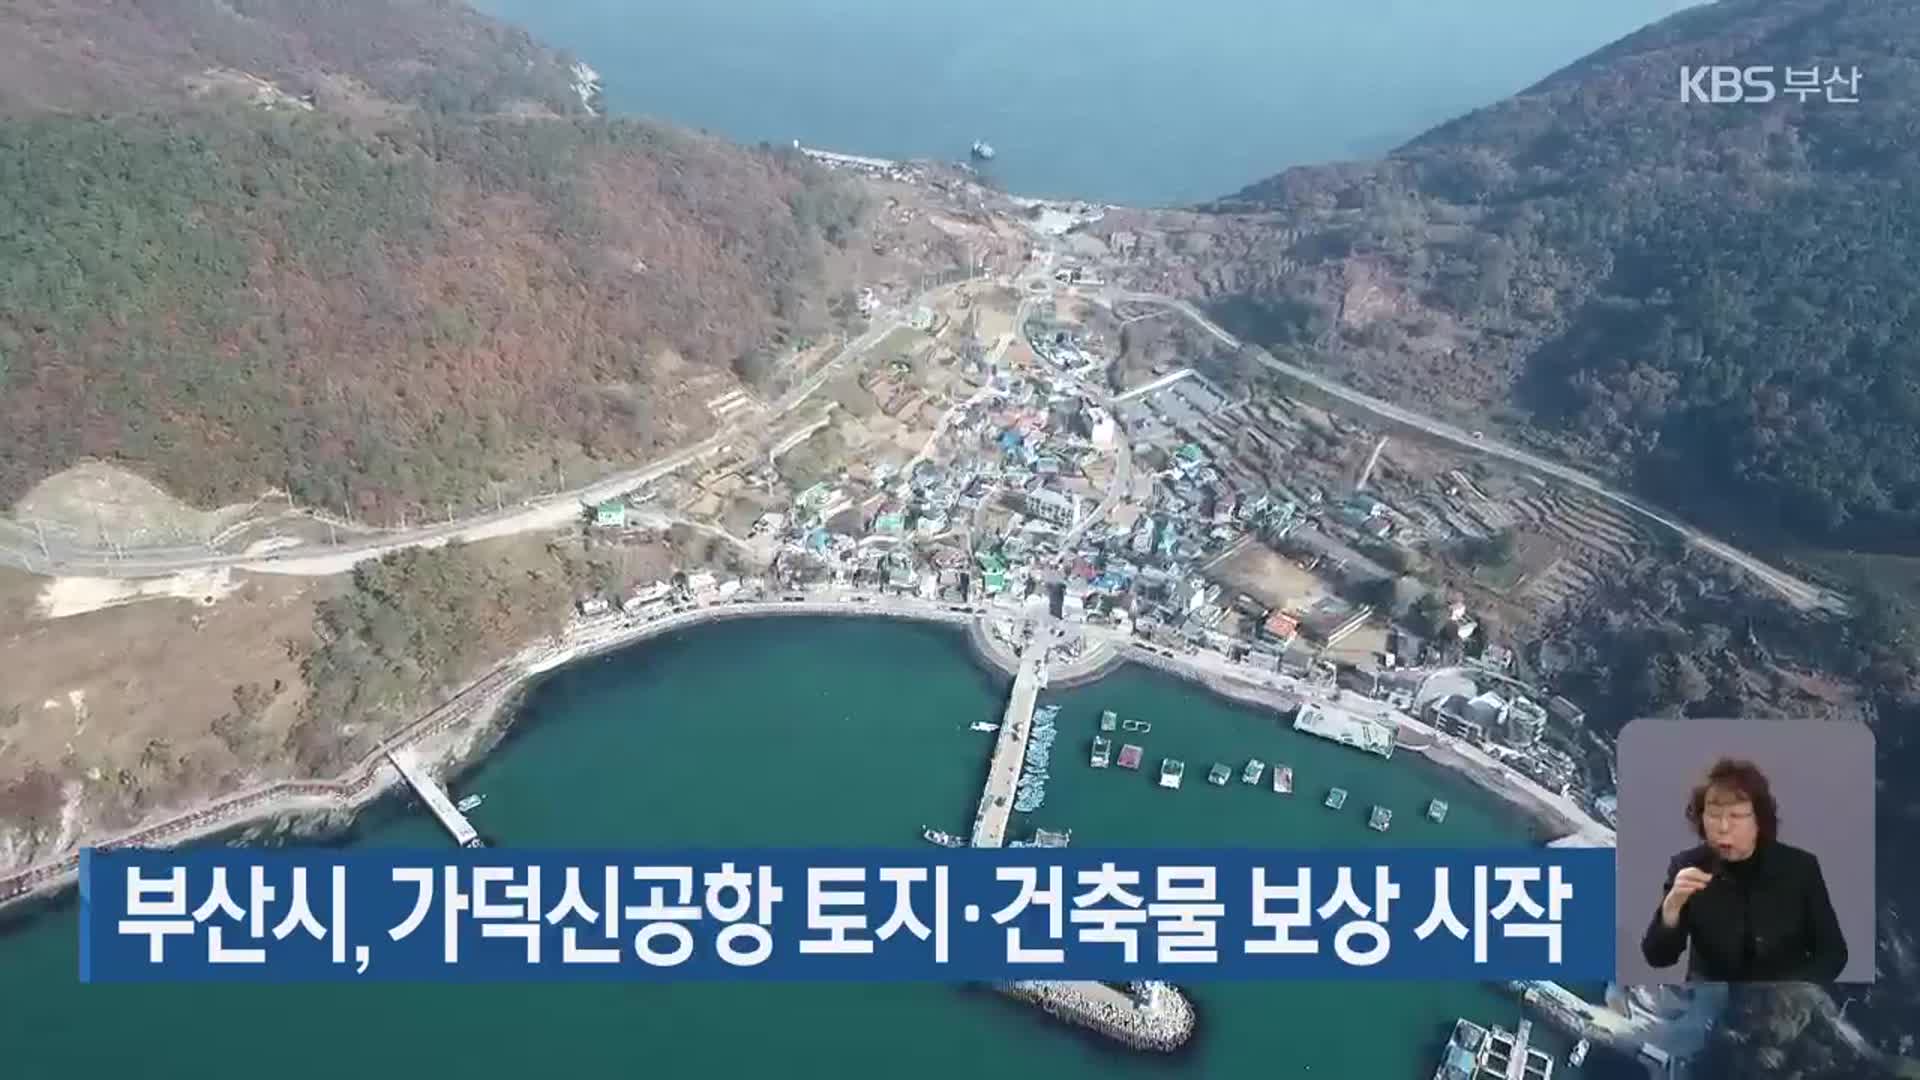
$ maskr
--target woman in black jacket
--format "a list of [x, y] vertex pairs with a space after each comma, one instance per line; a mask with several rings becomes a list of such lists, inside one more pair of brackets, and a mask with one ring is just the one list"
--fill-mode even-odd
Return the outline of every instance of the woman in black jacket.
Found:
[[1703, 844], [1674, 855], [1668, 867], [1661, 901], [1642, 939], [1643, 956], [1655, 968], [1671, 967], [1687, 951], [1689, 980], [1713, 982], [1772, 981], [1833, 981], [1846, 966], [1848, 952], [1815, 855], [1777, 840], [1778, 812], [1765, 775], [1750, 762], [1725, 759], [1715, 763], [1692, 793], [1685, 813]]

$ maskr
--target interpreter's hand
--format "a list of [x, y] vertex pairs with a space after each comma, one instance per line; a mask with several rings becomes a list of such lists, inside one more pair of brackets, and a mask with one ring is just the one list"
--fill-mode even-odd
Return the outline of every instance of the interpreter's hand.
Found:
[[1661, 903], [1660, 913], [1662, 924], [1671, 930], [1679, 925], [1681, 912], [1690, 897], [1708, 885], [1713, 879], [1713, 875], [1701, 869], [1689, 867], [1680, 870], [1675, 876], [1673, 883]]

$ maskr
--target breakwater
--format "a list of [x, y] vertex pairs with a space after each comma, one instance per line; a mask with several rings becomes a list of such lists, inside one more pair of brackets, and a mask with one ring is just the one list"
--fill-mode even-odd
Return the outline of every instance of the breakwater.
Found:
[[1136, 1050], [1166, 1052], [1178, 1049], [1192, 1037], [1196, 1025], [1195, 1010], [1185, 995], [1168, 983], [1133, 982], [1125, 993], [1105, 983], [1026, 981], [999, 986], [1002, 993], [1035, 1006], [1062, 1021], [1100, 1033]]

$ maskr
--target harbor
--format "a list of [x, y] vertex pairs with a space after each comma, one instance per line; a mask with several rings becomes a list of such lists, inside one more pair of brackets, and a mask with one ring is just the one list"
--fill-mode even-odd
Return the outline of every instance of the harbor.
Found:
[[[511, 741], [469, 773], [445, 773], [455, 792], [485, 791], [481, 826], [504, 846], [924, 845], [921, 827], [965, 834], [995, 736], [967, 730], [1004, 714], [1010, 683], [977, 667], [957, 632], [875, 618], [717, 622], [556, 672], [530, 693]], [[820, 1062], [852, 1075], [881, 1075], [929, 1058], [928, 1080], [960, 1080], [983, 1073], [1163, 1080], [1169, 1067], [1210, 1080], [1251, 1080], [1273, 1076], [1275, 1016], [1285, 1032], [1327, 1030], [1372, 1016], [1379, 1038], [1289, 1042], [1287, 1065], [1292, 1074], [1319, 1077], [1427, 1076], [1456, 1014], [1512, 1026], [1522, 1007], [1516, 995], [1482, 984], [1354, 983], [1197, 983], [1181, 988], [1197, 1014], [1197, 1034], [1172, 1058], [1136, 1052], [1104, 1034], [1083, 1038], [1012, 995], [928, 985], [550, 985], [458, 987], [423, 1004], [414, 987], [295, 985], [265, 997], [250, 988], [206, 985], [191, 997], [125, 986], [121, 1040], [9, 1040], [21, 1075], [53, 1075], [63, 1066], [90, 1075], [144, 1075], [142, 1060], [182, 1052], [225, 1031], [249, 1045], [304, 1037], [310, 1015], [397, 1048], [394, 1064], [426, 1073], [488, 1075], [499, 1058], [536, 1068], [542, 1052], [471, 1043], [473, 1025], [510, 1025], [533, 1010], [551, 1010], [549, 1038], [585, 1048], [583, 1062], [601, 1071], [777, 1073]], [[1317, 785], [1347, 784], [1361, 802], [1390, 804], [1416, 820], [1436, 794], [1453, 804], [1445, 830], [1398, 828], [1393, 842], [1517, 843], [1528, 838], [1508, 809], [1414, 755], [1391, 763], [1293, 732], [1269, 711], [1235, 707], [1176, 680], [1133, 667], [1085, 687], [1042, 691], [1038, 704], [1059, 704], [1062, 739], [1042, 811], [1010, 820], [1007, 842], [1070, 828], [1072, 845], [1344, 847], [1372, 838], [1361, 815], [1323, 811]], [[48, 1028], [99, 991], [73, 984], [73, 916], [55, 911], [0, 942], [0, 978], [17, 1032]], [[1193, 761], [1288, 761], [1298, 776], [1295, 800], [1236, 783], [1223, 790], [1162, 792], [1147, 773], [1169, 754]], [[1139, 773], [1087, 768], [1082, 756], [1106, 709], [1153, 722], [1151, 734], [1127, 737], [1151, 754]], [[449, 842], [433, 818], [397, 809], [368, 816], [350, 845], [445, 849]], [[645, 1047], [612, 1045], [603, 1032], [618, 1024], [638, 1031]], [[732, 1037], [744, 1012], [760, 1018], [756, 1040]], [[329, 1071], [297, 1060], [287, 1073], [297, 1080]], [[755, 656], [757, 679], [737, 677], [744, 655]]]

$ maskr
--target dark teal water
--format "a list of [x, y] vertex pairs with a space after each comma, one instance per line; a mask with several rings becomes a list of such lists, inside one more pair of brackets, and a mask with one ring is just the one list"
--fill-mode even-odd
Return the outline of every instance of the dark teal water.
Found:
[[862, 0], [477, 0], [477, 7], [523, 25], [544, 41], [570, 49], [603, 73], [609, 105], [619, 113], [662, 117], [746, 141], [791, 142], [885, 157], [963, 158], [976, 138], [996, 146], [993, 175], [1012, 192], [1143, 205], [1181, 204], [1221, 196], [1291, 165], [1376, 155], [1438, 123], [1510, 95], [1595, 49], [1694, 2], [1690, 0], [1183, 0], [975, 0], [961, 4]]
[[[139, 987], [78, 985], [74, 915], [55, 910], [0, 936], [0, 1078], [216, 1077], [257, 1075], [235, 1061], [271, 1062], [258, 1075], [337, 1080], [343, 1067], [363, 1075], [518, 1080], [534, 1075], [628, 1077], [915, 1076], [917, 1080], [1039, 1077], [1424, 1078], [1455, 1015], [1511, 1025], [1520, 1015], [1515, 1000], [1474, 983], [1225, 983], [1188, 986], [1203, 1018], [1197, 1042], [1172, 1059], [1126, 1053], [998, 997], [936, 985], [436, 986]], [[882, 621], [783, 619], [711, 625], [560, 672], [530, 696], [525, 727], [456, 789], [487, 794], [475, 820], [507, 846], [795, 844], [918, 845], [922, 825], [959, 829], [970, 821], [991, 738], [965, 729], [973, 720], [999, 717], [1003, 690], [974, 664], [954, 631]], [[1282, 729], [1270, 716], [1228, 705], [1173, 679], [1131, 668], [1094, 685], [1047, 696], [1064, 706], [1049, 798], [1034, 824], [1073, 828], [1075, 844], [1340, 846], [1524, 842], [1526, 830], [1494, 801], [1407, 754], [1388, 763]], [[1190, 762], [1188, 785], [1176, 793], [1156, 788], [1152, 772], [1087, 769], [1083, 750], [1104, 707], [1154, 723], [1142, 740], [1151, 764], [1170, 754]], [[1299, 794], [1289, 798], [1238, 783], [1215, 789], [1202, 779], [1211, 760], [1241, 764], [1250, 756], [1293, 763]], [[424, 812], [388, 812], [353, 843], [412, 847], [445, 843]], [[1378, 801], [1398, 812], [1388, 838], [1365, 829], [1365, 806]], [[1346, 814], [1325, 811], [1318, 797], [1332, 783], [1353, 791]], [[1436, 794], [1453, 804], [1443, 827], [1425, 823], [1420, 810]]]

